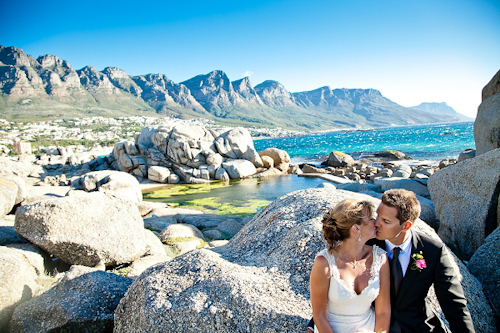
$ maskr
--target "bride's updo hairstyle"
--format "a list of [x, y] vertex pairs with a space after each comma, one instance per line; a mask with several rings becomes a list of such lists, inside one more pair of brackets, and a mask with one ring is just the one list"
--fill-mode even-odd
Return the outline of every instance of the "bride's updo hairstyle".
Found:
[[327, 243], [330, 250], [334, 249], [339, 243], [350, 236], [350, 228], [355, 224], [360, 225], [365, 217], [371, 217], [374, 211], [374, 207], [370, 202], [351, 199], [345, 199], [340, 202], [332, 209], [323, 215], [322, 221], [323, 227], [323, 235]]

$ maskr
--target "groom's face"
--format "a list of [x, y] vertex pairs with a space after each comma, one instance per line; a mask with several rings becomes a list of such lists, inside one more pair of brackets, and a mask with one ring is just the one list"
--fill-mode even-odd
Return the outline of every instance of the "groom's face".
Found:
[[377, 209], [377, 218], [375, 224], [377, 235], [376, 239], [383, 240], [389, 240], [394, 244], [398, 244], [400, 239], [403, 240], [405, 235], [401, 232], [403, 230], [403, 226], [397, 217], [398, 210], [394, 207], [388, 206], [381, 202]]

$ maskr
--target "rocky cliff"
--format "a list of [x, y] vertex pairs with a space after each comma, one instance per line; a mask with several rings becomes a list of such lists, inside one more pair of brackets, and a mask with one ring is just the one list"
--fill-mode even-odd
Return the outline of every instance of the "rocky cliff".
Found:
[[108, 67], [101, 71], [89, 66], [75, 71], [68, 62], [53, 55], [45, 55], [35, 59], [18, 48], [0, 46], [0, 117], [15, 120], [32, 120], [38, 117], [66, 118], [92, 114], [105, 116], [132, 115], [145, 111], [179, 117], [202, 117], [230, 125], [242, 125], [275, 126], [297, 129], [326, 129], [334, 127], [370, 127], [456, 121], [460, 120], [458, 114], [442, 114], [432, 109], [428, 112], [403, 107], [382, 96], [379, 91], [372, 89], [332, 89], [325, 87], [310, 91], [291, 93], [279, 82], [268, 80], [253, 87], [248, 77], [231, 81], [221, 69], [197, 76], [180, 83], [175, 83], [163, 74], [153, 74], [130, 76], [118, 68]]

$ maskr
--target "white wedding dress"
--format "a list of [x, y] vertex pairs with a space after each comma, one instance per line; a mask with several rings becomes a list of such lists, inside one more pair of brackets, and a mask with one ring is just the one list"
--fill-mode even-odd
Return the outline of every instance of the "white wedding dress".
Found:
[[[359, 295], [352, 289], [348, 287], [344, 280], [340, 279], [340, 274], [337, 268], [334, 257], [325, 249], [316, 255], [326, 257], [329, 264], [330, 274], [330, 282], [328, 294], [328, 300], [326, 312], [327, 318], [334, 332], [335, 333], [352, 333], [358, 331], [373, 332], [375, 324], [375, 315], [372, 303], [378, 296], [380, 288], [380, 270], [385, 258], [385, 251], [375, 245], [373, 247], [373, 261], [370, 270], [370, 278], [367, 286]], [[315, 326], [315, 333], [319, 332]]]

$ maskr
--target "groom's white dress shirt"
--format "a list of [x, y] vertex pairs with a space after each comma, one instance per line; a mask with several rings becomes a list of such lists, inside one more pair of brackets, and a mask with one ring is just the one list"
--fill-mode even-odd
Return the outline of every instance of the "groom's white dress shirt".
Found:
[[395, 245], [389, 241], [385, 240], [387, 254], [390, 260], [392, 261], [394, 252], [393, 251], [394, 248], [398, 246], [401, 250], [399, 256], [399, 260], [402, 270], [403, 274], [403, 278], [405, 276], [410, 260], [411, 250], [412, 234], [410, 229], [410, 236], [400, 245]]

